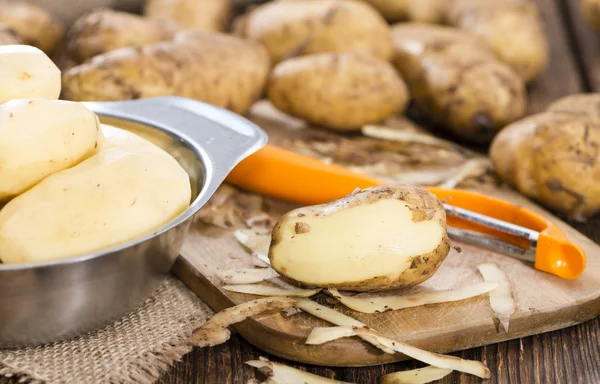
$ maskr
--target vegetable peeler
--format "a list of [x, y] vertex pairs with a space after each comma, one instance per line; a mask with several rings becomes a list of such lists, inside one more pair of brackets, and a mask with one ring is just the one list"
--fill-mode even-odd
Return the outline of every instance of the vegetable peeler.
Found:
[[[533, 264], [536, 269], [570, 280], [578, 278], [584, 271], [586, 263], [586, 256], [582, 248], [568, 240], [565, 234], [553, 223], [532, 211], [500, 199], [465, 190], [425, 187], [432, 193], [442, 200], [447, 214], [448, 233], [451, 238], [492, 250]], [[259, 151], [239, 163], [226, 178], [227, 182], [250, 191], [305, 205], [323, 204], [345, 196], [358, 188], [362, 189], [388, 183], [370, 176], [351, 171], [341, 166], [325, 163], [319, 160], [271, 145], [267, 145]]]

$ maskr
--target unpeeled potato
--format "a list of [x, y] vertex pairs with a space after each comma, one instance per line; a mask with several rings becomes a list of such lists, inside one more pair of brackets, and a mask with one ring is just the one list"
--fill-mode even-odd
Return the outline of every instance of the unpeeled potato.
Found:
[[579, 94], [565, 97], [556, 101], [545, 112], [524, 118], [508, 126], [498, 134], [492, 143], [490, 150], [490, 156], [499, 176], [525, 195], [535, 199], [547, 207], [574, 220], [583, 221], [600, 211], [600, 114], [597, 107], [600, 102], [600, 94]]
[[357, 291], [375, 291], [414, 286], [430, 278], [437, 270], [449, 252], [450, 246], [446, 230], [446, 216], [442, 203], [424, 188], [405, 185], [388, 185], [361, 190], [335, 201], [326, 204], [296, 209], [282, 216], [273, 230], [269, 256], [272, 267], [282, 275], [302, 285]]
[[224, 32], [227, 30], [232, 11], [232, 7], [231, 0], [147, 0], [144, 10], [144, 15], [151, 19], [163, 22], [168, 22], [172, 23], [182, 30], [192, 30], [210, 32]]
[[270, 67], [269, 58], [265, 49], [259, 44], [243, 40], [234, 36], [214, 33], [182, 32], [177, 35], [173, 41], [147, 45], [137, 48], [123, 48], [97, 56], [85, 63], [71, 68], [63, 73], [63, 98], [76, 101], [113, 101], [171, 95], [193, 98], [242, 114], [262, 95]]
[[490, 46], [500, 60], [506, 63], [520, 75], [525, 82], [530, 82], [540, 76], [543, 71], [547, 68], [549, 59], [549, 45], [543, 28], [540, 14], [535, 2], [528, 0], [497, 0], [491, 1], [469, 0], [453, 0], [448, 17], [450, 23], [479, 38]]
[[0, 23], [16, 31], [23, 41], [39, 48], [48, 54], [52, 52], [64, 35], [65, 31], [65, 27], [60, 20], [45, 10], [35, 5], [22, 0], [0, 0]]
[[97, 55], [120, 48], [126, 47], [137, 46], [171, 40], [177, 29], [169, 24], [159, 22], [133, 14], [106, 9], [100, 9], [84, 15], [75, 21], [67, 33], [65, 45], [66, 55], [77, 64]]
[[26, 191], [50, 175], [73, 166], [96, 153], [102, 145], [104, 137], [97, 116], [82, 104], [65, 101], [38, 99], [20, 99], [7, 102], [0, 106], [0, 201], [6, 201]]
[[526, 110], [526, 94], [524, 81], [509, 66], [498, 60], [490, 49], [474, 37], [456, 28], [419, 23], [398, 23], [392, 29], [392, 34], [395, 45], [395, 56], [393, 62], [406, 81], [417, 109], [426, 116], [462, 138], [474, 142], [489, 142], [500, 129], [523, 116]]
[[375, 123], [404, 111], [409, 98], [406, 86], [390, 64], [377, 58], [351, 53], [328, 53], [290, 59], [278, 64], [271, 73], [267, 90], [269, 100], [279, 109], [284, 112], [312, 123], [336, 130], [359, 130], [364, 124]]
[[266, 47], [274, 64], [292, 57], [318, 53], [351, 51], [369, 55], [388, 61], [392, 54], [392, 44], [388, 25], [374, 8], [357, 0], [277, 0], [257, 7], [241, 18], [236, 25], [236, 33], [248, 39], [259, 42]]

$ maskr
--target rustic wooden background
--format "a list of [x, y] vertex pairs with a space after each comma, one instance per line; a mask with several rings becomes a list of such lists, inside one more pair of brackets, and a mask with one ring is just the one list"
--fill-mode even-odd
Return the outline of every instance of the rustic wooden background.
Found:
[[[600, 383], [600, 317], [586, 323], [558, 331], [460, 352], [453, 354], [464, 358], [484, 361], [492, 371], [492, 379], [487, 383]], [[579, 11], [579, 0], [536, 0], [543, 14], [552, 49], [551, 65], [547, 73], [530, 87], [529, 112], [533, 113], [543, 110], [548, 103], [557, 98], [574, 93], [599, 91], [600, 87], [600, 32], [594, 32], [584, 23]], [[243, 363], [263, 355], [274, 361], [284, 362], [260, 351], [234, 334], [230, 342], [213, 348], [197, 349], [187, 355], [158, 381], [162, 384], [192, 384], [196, 383], [213, 384], [244, 384], [255, 376], [256, 371]], [[420, 367], [420, 363], [410, 361], [400, 363], [364, 368], [328, 368], [285, 363], [327, 377], [360, 384], [377, 383], [381, 374]], [[600, 216], [585, 224], [571, 224], [600, 244]], [[477, 383], [482, 381], [474, 377], [462, 374], [453, 373], [439, 383]], [[0, 378], [0, 384], [15, 382]], [[49, 0], [36, 0], [43, 5], [49, 4]]]
[[[465, 351], [453, 354], [464, 358], [484, 361], [492, 371], [492, 378], [488, 383], [600, 383], [600, 317], [592, 321], [562, 330]], [[529, 113], [542, 111], [552, 100], [568, 94], [600, 91], [600, 33], [590, 29], [580, 16], [579, 0], [536, 0], [542, 12], [551, 44], [551, 65], [546, 74], [529, 88]], [[395, 371], [416, 368], [424, 366], [413, 361], [366, 368], [327, 368], [294, 364], [268, 355], [255, 348], [238, 336], [234, 336], [228, 343], [213, 348], [195, 349], [158, 381], [165, 384], [193, 383], [220, 384], [224, 383], [243, 384], [255, 376], [255, 371], [243, 362], [263, 356], [327, 377], [360, 384], [377, 383], [380, 375]], [[600, 242], [600, 216], [585, 224], [573, 225], [596, 242]], [[476, 383], [482, 381], [469, 375], [453, 373], [439, 383]]]

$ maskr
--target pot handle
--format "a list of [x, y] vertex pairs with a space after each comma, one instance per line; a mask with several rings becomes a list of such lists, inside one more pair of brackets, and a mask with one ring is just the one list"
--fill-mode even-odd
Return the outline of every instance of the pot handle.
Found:
[[268, 139], [266, 133], [256, 125], [244, 118], [230, 111], [199, 101], [182, 97], [168, 96], [126, 101], [108, 102], [83, 102], [87, 107], [98, 115], [132, 122], [156, 128], [186, 141], [200, 156], [204, 170], [204, 184], [197, 203], [203, 204], [209, 199], [223, 182], [232, 169], [241, 161], [266, 145]]

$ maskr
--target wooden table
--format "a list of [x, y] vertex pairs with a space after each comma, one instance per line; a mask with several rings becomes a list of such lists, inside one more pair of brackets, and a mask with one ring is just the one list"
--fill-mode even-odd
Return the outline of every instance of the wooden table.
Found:
[[[586, 323], [558, 331], [460, 352], [454, 355], [464, 358], [484, 361], [492, 371], [492, 383], [600, 383], [600, 317]], [[600, 33], [590, 29], [581, 17], [578, 6], [579, 0], [536, 0], [543, 14], [551, 44], [551, 65], [546, 74], [529, 88], [529, 113], [535, 113], [544, 109], [550, 101], [567, 94], [600, 91]], [[227, 343], [213, 348], [195, 349], [161, 378], [160, 383], [225, 383], [244, 384], [255, 375], [255, 370], [245, 365], [245, 361], [264, 356], [275, 361], [285, 362], [256, 349], [237, 335]], [[376, 383], [379, 376], [385, 373], [419, 367], [423, 365], [409, 360], [408, 362], [363, 368], [328, 368], [285, 363], [308, 370], [313, 373], [341, 380], [363, 384]], [[600, 243], [600, 216], [585, 224], [572, 224], [595, 241]], [[477, 383], [479, 379], [462, 374], [453, 373], [440, 383]]]

